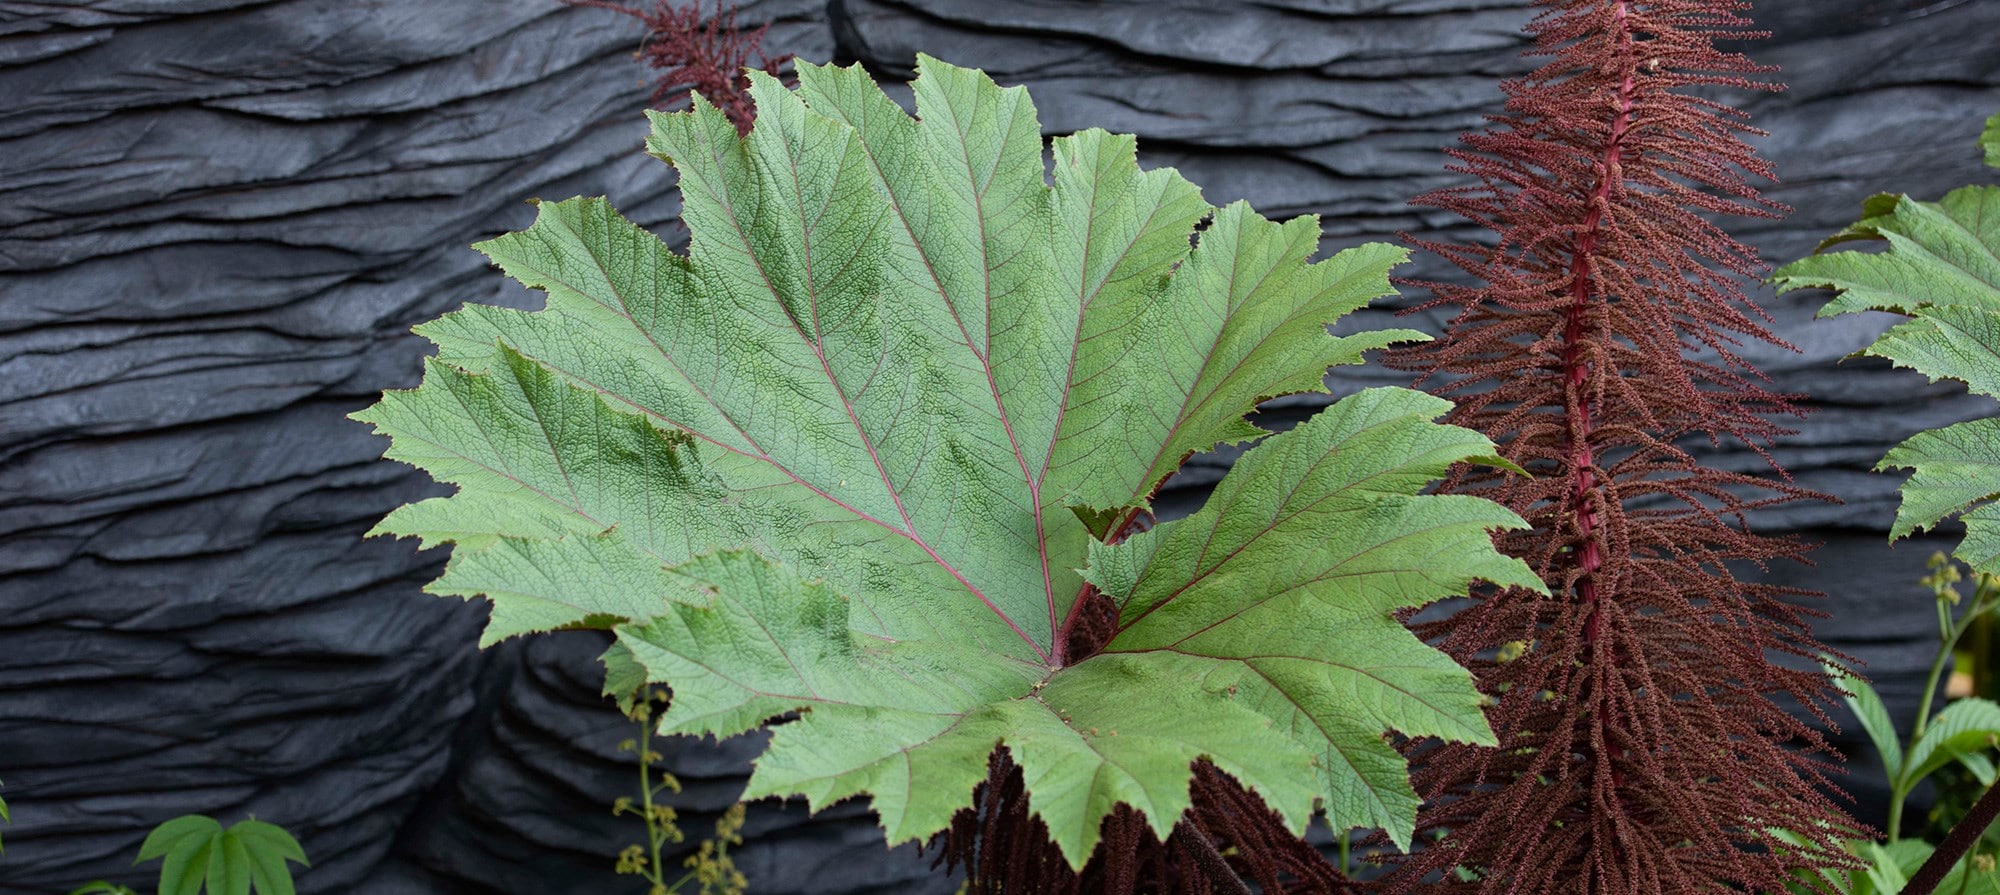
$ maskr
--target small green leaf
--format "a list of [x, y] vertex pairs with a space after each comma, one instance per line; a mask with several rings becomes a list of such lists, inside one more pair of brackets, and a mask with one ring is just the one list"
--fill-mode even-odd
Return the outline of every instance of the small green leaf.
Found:
[[2000, 777], [2000, 770], [1997, 770], [1992, 760], [1982, 752], [1968, 752], [1959, 752], [1955, 757], [1960, 763], [1969, 770], [1983, 786], [1992, 786]]
[[601, 694], [615, 699], [622, 713], [631, 714], [647, 682], [647, 672], [622, 642], [614, 641], [600, 657], [600, 662], [606, 667], [606, 675]]
[[1901, 741], [1885, 705], [1878, 694], [1866, 680], [1823, 658], [1822, 667], [1842, 696], [1843, 700], [1854, 713], [1877, 750], [1887, 777], [1893, 779], [1903, 764], [1903, 753]]
[[219, 827], [214, 835], [189, 836], [176, 839], [165, 853], [159, 885], [159, 895], [199, 895], [204, 881], [212, 870], [211, 855], [215, 853], [220, 833]]
[[2000, 737], [2000, 705], [1982, 698], [1965, 698], [1954, 701], [1943, 710], [1911, 747], [1908, 762], [1910, 769], [1901, 784], [1906, 790], [1936, 770], [1966, 754], [1989, 750], [1995, 737]]
[[143, 843], [136, 863], [164, 857], [158, 895], [197, 895], [205, 889], [209, 895], [295, 895], [287, 860], [310, 866], [296, 839], [279, 826], [252, 819], [242, 820], [225, 830], [213, 819], [199, 814], [172, 819], [156, 827]]
[[231, 873], [238, 873], [260, 895], [295, 895], [294, 884], [287, 861], [310, 867], [304, 851], [295, 838], [282, 827], [253, 819], [246, 819], [232, 826], [226, 834], [227, 840], [242, 845], [240, 854], [232, 853], [232, 860], [240, 860], [240, 865], [232, 866]]
[[202, 815], [185, 815], [162, 823], [155, 828], [142, 843], [135, 864], [167, 855], [177, 848], [184, 849], [190, 847], [184, 843], [205, 841], [219, 835], [222, 829], [219, 823], [212, 818]]
[[1864, 842], [1861, 857], [1869, 863], [1862, 878], [1866, 885], [1856, 886], [1856, 895], [1898, 895], [1908, 882], [1908, 875], [1918, 869], [1934, 850], [1933, 846], [1921, 840], [1901, 839], [1886, 844], [1870, 841]]
[[253, 854], [268, 854], [307, 866], [311, 866], [303, 849], [294, 837], [282, 827], [253, 819], [246, 819], [231, 826], [230, 831], [245, 842]]
[[241, 840], [226, 830], [210, 849], [208, 871], [206, 875], [207, 895], [249, 895], [250, 875], [249, 868], [250, 860]]
[[260, 895], [296, 895], [294, 884], [289, 867], [285, 864], [285, 858], [273, 853], [253, 851], [250, 855], [249, 871], [254, 889]]
[[139, 895], [136, 891], [126, 886], [119, 884], [114, 884], [100, 880], [96, 880], [72, 890], [67, 895]]

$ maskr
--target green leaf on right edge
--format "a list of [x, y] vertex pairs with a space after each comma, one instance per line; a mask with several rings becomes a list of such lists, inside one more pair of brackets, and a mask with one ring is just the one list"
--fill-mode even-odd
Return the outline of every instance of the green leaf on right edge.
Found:
[[[1821, 317], [1867, 310], [1891, 311], [1911, 316], [1862, 352], [1920, 372], [1933, 379], [1963, 380], [1973, 392], [2000, 398], [2000, 186], [1970, 186], [1955, 190], [1935, 204], [1902, 196], [1877, 196], [1866, 203], [1863, 219], [1835, 235], [1823, 248], [1852, 238], [1886, 242], [1884, 252], [1839, 251], [1816, 254], [1778, 269], [1770, 280], [1781, 292], [1817, 286], [1840, 293], [1820, 311]], [[1889, 452], [1878, 468], [1912, 468], [1892, 534], [1892, 540], [1929, 528], [1955, 513], [1968, 529], [1956, 555], [1979, 572], [2000, 572], [2000, 509], [1992, 501], [2000, 495], [2000, 420], [1983, 418], [1916, 434]], [[2000, 167], [2000, 114], [1989, 120], [1980, 139], [1989, 165]]]
[[[1380, 827], [1409, 842], [1417, 802], [1387, 733], [1492, 742], [1471, 677], [1396, 622], [1398, 611], [1465, 593], [1475, 579], [1541, 589], [1528, 567], [1495, 551], [1489, 535], [1524, 523], [1489, 501], [1421, 493], [1455, 463], [1501, 463], [1486, 438], [1434, 422], [1450, 404], [1406, 389], [1376, 389], [1346, 398], [1294, 430], [1273, 436], [1244, 418], [1264, 398], [1326, 390], [1326, 368], [1420, 334], [1398, 330], [1333, 338], [1327, 324], [1385, 294], [1401, 248], [1367, 245], [1316, 262], [1316, 220], [1267, 221], [1242, 202], [1216, 209], [1172, 169], [1141, 169], [1134, 138], [1091, 129], [1046, 143], [1027, 93], [921, 56], [912, 118], [856, 67], [800, 65], [797, 91], [751, 72], [758, 123], [746, 138], [713, 106], [653, 116], [648, 151], [676, 166], [691, 245], [684, 257], [595, 198], [540, 203], [534, 226], [477, 246], [518, 281], [549, 294], [537, 313], [473, 305], [417, 328], [439, 347], [420, 384], [354, 416], [392, 437], [389, 453], [459, 490], [392, 511], [376, 531], [455, 546], [435, 593], [488, 596], [495, 607], [484, 641], [563, 627], [612, 627], [608, 682], [672, 686], [662, 732], [730, 736], [792, 712], [757, 763], [745, 797], [804, 795], [812, 809], [866, 793], [892, 843], [933, 836], [964, 808], [1000, 746], [1024, 769], [1029, 803], [1074, 867], [1086, 862], [1116, 804], [1134, 807], [1162, 838], [1188, 807], [1193, 763], [1207, 759], [1258, 795], [1298, 833], [1322, 804], [1340, 827]], [[1256, 440], [1200, 512], [1111, 546], [1190, 453]], [[1090, 656], [1067, 656], [1065, 628], [1093, 586], [1122, 608], [1108, 647]]]

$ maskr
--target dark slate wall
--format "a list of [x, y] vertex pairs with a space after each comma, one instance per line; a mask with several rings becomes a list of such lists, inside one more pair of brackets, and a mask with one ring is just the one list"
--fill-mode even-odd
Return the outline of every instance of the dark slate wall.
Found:
[[[492, 273], [465, 244], [529, 222], [525, 198], [605, 193], [636, 219], [670, 230], [677, 209], [667, 168], [640, 155], [645, 74], [628, 59], [639, 35], [628, 18], [536, 0], [0, 0], [0, 779], [16, 822], [1, 832], [0, 893], [58, 892], [96, 876], [143, 883], [127, 864], [146, 828], [177, 813], [254, 814], [297, 831], [315, 860], [302, 892], [581, 893], [632, 889], [607, 869], [633, 827], [606, 810], [631, 777], [615, 745], [630, 727], [596, 698], [595, 635], [554, 635], [475, 652], [483, 608], [419, 594], [443, 557], [360, 536], [385, 510], [437, 487], [379, 456], [383, 443], [343, 418], [381, 389], [413, 384], [422, 347], [407, 328], [467, 300], [532, 306], [537, 299]], [[1521, 71], [1521, 0], [765, 0], [745, 6], [743, 22], [773, 22], [772, 47], [904, 75], [918, 49], [1032, 87], [1050, 133], [1094, 126], [1139, 133], [1148, 163], [1178, 165], [1217, 202], [1248, 197], [1268, 213], [1321, 212], [1333, 247], [1456, 223], [1406, 206], [1407, 196], [1445, 182], [1438, 150], [1497, 101], [1496, 78]], [[1749, 99], [1786, 183], [1769, 191], [1797, 214], [1736, 229], [1777, 260], [1802, 253], [1879, 189], [1930, 195], [1984, 176], [1971, 144], [1981, 117], [2000, 108], [2000, 0], [1817, 0], [1759, 4], [1775, 38], [1755, 51], [1783, 68], [1792, 92]], [[1758, 355], [1784, 388], [1810, 393], [1815, 414], [1776, 452], [1804, 484], [1842, 496], [1845, 506], [1795, 506], [1761, 522], [1829, 541], [1818, 568], [1774, 572], [1785, 580], [1833, 592], [1827, 634], [1870, 661], [1896, 703], [1912, 703], [1930, 621], [1915, 580], [1933, 544], [1882, 547], [1895, 481], [1865, 472], [1890, 443], [1918, 429], [1992, 411], [1957, 389], [1840, 357], [1868, 342], [1883, 319], [1810, 322], [1811, 298], [1770, 304], [1798, 352]], [[759, 893], [950, 891], [912, 848], [886, 853], [865, 813], [849, 804], [809, 821], [797, 807], [760, 803], [739, 860]], [[756, 740], [669, 746], [687, 789], [679, 802], [694, 833], [734, 798]], [[1228, 458], [1203, 458], [1177, 481], [1179, 505], [1192, 504]], [[1335, 380], [1343, 391], [1395, 377], [1350, 368]], [[1717, 461], [1750, 469], [1756, 458], [1724, 451]]]

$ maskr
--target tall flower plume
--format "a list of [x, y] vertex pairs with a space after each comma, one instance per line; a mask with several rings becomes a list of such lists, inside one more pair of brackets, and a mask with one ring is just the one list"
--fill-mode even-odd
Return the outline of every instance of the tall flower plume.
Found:
[[[1760, 452], [1784, 430], [1771, 417], [1797, 411], [1738, 351], [1747, 342], [1781, 343], [1738, 284], [1764, 268], [1754, 252], [1710, 221], [1719, 214], [1773, 218], [1787, 210], [1761, 197], [1751, 181], [1773, 175], [1747, 142], [1747, 115], [1712, 98], [1720, 90], [1775, 90], [1765, 68], [1716, 44], [1756, 38], [1741, 0], [1540, 0], [1530, 31], [1545, 65], [1504, 86], [1507, 110], [1449, 154], [1476, 185], [1428, 193], [1416, 202], [1456, 213], [1496, 234], [1490, 245], [1412, 240], [1465, 272], [1464, 283], [1430, 283], [1435, 305], [1461, 308], [1443, 340], [1398, 352], [1392, 360], [1459, 402], [1452, 421], [1484, 432], [1532, 477], [1464, 472], [1445, 487], [1495, 499], [1529, 519], [1533, 528], [1501, 536], [1501, 548], [1540, 570], [1554, 596], [1491, 589], [1449, 619], [1416, 627], [1479, 675], [1498, 747], [1414, 745], [1418, 792], [1428, 800], [1418, 839], [1432, 843], [1394, 868], [1390, 890], [1437, 887], [1496, 893], [1707, 893], [1780, 890], [1789, 869], [1845, 863], [1837, 840], [1855, 827], [1828, 798], [1824, 738], [1780, 705], [1786, 698], [1819, 711], [1831, 689], [1813, 663], [1772, 660], [1821, 654], [1794, 592], [1737, 577], [1774, 560], [1804, 560], [1803, 544], [1750, 532], [1749, 510], [1812, 496], [1783, 475], [1751, 476], [1705, 467], [1679, 445], [1692, 438], [1739, 441]], [[1778, 829], [1803, 835], [1805, 846], [1786, 845]]]

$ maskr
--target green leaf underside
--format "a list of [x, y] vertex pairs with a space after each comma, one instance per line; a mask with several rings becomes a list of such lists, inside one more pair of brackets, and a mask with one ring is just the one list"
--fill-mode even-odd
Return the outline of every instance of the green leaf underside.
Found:
[[[1934, 204], [1902, 196], [1876, 196], [1865, 205], [1863, 219], [1835, 235], [1827, 244], [1862, 238], [1887, 243], [1882, 252], [1839, 251], [1811, 256], [1777, 270], [1771, 281], [1782, 291], [1812, 287], [1832, 289], [1840, 293], [1819, 312], [1823, 317], [1866, 310], [1891, 311], [1911, 316], [1862, 352], [1922, 373], [1934, 381], [1948, 378], [1962, 381], [1975, 393], [2000, 398], [2000, 186], [1970, 186], [1953, 191]], [[1879, 467], [1912, 469], [1891, 535], [1895, 540], [1932, 527], [1955, 513], [1968, 529], [1956, 555], [1979, 571], [2000, 572], [2000, 511], [1992, 501], [2000, 495], [2000, 420], [1981, 419], [1919, 433], [1890, 451]], [[1988, 163], [2000, 167], [2000, 115], [1990, 119], [1981, 139]]]
[[[376, 531], [456, 546], [436, 593], [489, 596], [496, 608], [484, 641], [622, 618], [609, 666], [624, 687], [644, 677], [674, 688], [662, 732], [732, 735], [796, 709], [758, 763], [747, 795], [805, 795], [814, 808], [867, 792], [892, 843], [935, 834], [969, 801], [993, 748], [1004, 743], [1028, 776], [1030, 802], [1073, 864], [1082, 865], [1115, 804], [1133, 805], [1163, 836], [1187, 806], [1191, 763], [1204, 757], [1259, 793], [1298, 830], [1320, 800], [1341, 826], [1383, 827], [1407, 843], [1416, 801], [1384, 732], [1490, 741], [1469, 676], [1401, 628], [1390, 613], [1464, 592], [1474, 579], [1540, 587], [1526, 567], [1493, 551], [1488, 533], [1522, 523], [1490, 502], [1417, 494], [1454, 462], [1497, 462], [1483, 437], [1433, 422], [1449, 404], [1405, 389], [1364, 391], [1245, 454], [1204, 511], [1107, 549], [1101, 543], [1190, 453], [1267, 436], [1243, 417], [1269, 396], [1324, 390], [1324, 370], [1415, 332], [1329, 336], [1326, 324], [1384, 294], [1403, 250], [1374, 244], [1309, 263], [1320, 233], [1312, 218], [1270, 223], [1240, 203], [1216, 210], [1172, 170], [1140, 170], [1132, 138], [1092, 130], [1053, 141], [1054, 175], [1045, 181], [1041, 129], [1025, 92], [923, 57], [912, 119], [856, 68], [802, 65], [797, 93], [753, 72], [759, 124], [746, 139], [712, 106], [654, 117], [648, 149], [677, 167], [692, 244], [683, 258], [594, 198], [542, 204], [534, 227], [478, 246], [511, 275], [550, 296], [539, 313], [471, 306], [418, 328], [439, 346], [421, 385], [355, 415], [393, 438], [389, 453], [460, 489], [392, 512]], [[1085, 574], [1124, 608], [1126, 623], [1102, 655], [1058, 662], [1057, 631], [1083, 592]]]

